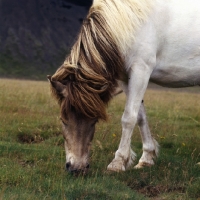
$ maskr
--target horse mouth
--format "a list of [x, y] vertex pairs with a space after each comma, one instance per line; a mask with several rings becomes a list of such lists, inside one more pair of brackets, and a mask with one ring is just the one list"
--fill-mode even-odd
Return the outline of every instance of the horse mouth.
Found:
[[70, 166], [69, 163], [66, 163], [66, 171], [75, 176], [77, 176], [86, 175], [88, 172], [90, 166], [89, 165], [88, 163], [86, 166], [86, 167], [78, 169], [75, 169]]

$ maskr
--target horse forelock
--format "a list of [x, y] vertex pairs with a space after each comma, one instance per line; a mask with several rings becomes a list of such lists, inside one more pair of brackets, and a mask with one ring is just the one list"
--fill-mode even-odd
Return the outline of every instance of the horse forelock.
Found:
[[[65, 85], [68, 96], [64, 98], [53, 89], [53, 93], [54, 95], [60, 103], [65, 102], [61, 108], [61, 112], [66, 113], [72, 109], [90, 118], [100, 118], [106, 121], [106, 106], [112, 96], [112, 93], [117, 85], [117, 81], [123, 77], [124, 71], [124, 55], [122, 51], [123, 49], [123, 37], [125, 37], [122, 33], [124, 30], [124, 35], [130, 29], [130, 25], [121, 25], [124, 23], [124, 19], [128, 20], [128, 15], [124, 14], [125, 12], [120, 11], [119, 5], [115, 5], [120, 1], [106, 0], [104, 1], [96, 0], [91, 8], [87, 17], [84, 21], [79, 34], [77, 40], [71, 50], [70, 54], [66, 59], [63, 64], [52, 77], [52, 80], [59, 81]], [[135, 0], [127, 0], [128, 3], [135, 2]], [[118, 12], [117, 15], [113, 12]], [[111, 15], [108, 15], [110, 11]], [[123, 16], [117, 16], [123, 14]], [[141, 0], [144, 1], [148, 0]]]
[[97, 119], [107, 120], [106, 110], [105, 109], [105, 105], [100, 96], [97, 92], [88, 90], [91, 88], [87, 88], [87, 84], [76, 84], [70, 83], [67, 87], [69, 94], [68, 92], [68, 97], [63, 99], [63, 102], [61, 107], [61, 111], [63, 115], [68, 115], [66, 114], [72, 111], [79, 115], [85, 116], [92, 119], [98, 118]]
[[53, 89], [53, 93], [56, 98], [61, 106], [61, 112], [63, 116], [66, 116], [68, 112], [74, 111], [79, 114], [81, 114], [90, 118], [96, 118], [104, 120], [107, 120], [106, 109], [107, 104], [111, 98], [113, 90], [113, 84], [107, 80], [103, 77], [96, 74], [91, 74], [81, 68], [73, 69], [74, 73], [65, 73], [66, 77], [62, 80], [53, 78], [55, 80], [59, 81], [64, 84], [67, 96], [68, 97], [64, 97]]

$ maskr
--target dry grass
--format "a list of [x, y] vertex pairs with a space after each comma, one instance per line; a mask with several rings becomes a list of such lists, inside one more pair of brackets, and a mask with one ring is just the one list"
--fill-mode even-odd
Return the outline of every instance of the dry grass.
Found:
[[[116, 97], [110, 104], [108, 110], [110, 118], [108, 123], [99, 123], [96, 129], [96, 132], [91, 152], [91, 168], [88, 176], [75, 178], [66, 173], [64, 169], [65, 155], [60, 127], [59, 116], [59, 109], [55, 102], [50, 96], [48, 82], [24, 81], [16, 80], [0, 79], [0, 190], [0, 199], [70, 199], [164, 199], [198, 199], [200, 195], [200, 168], [196, 163], [200, 162], [200, 148], [199, 144], [200, 138], [199, 130], [200, 124], [200, 105], [198, 88], [186, 93], [182, 91], [162, 90], [148, 89], [144, 98], [151, 131], [160, 144], [161, 148], [160, 155], [154, 167], [137, 170], [132, 169], [123, 173], [107, 173], [106, 167], [112, 159], [113, 155], [117, 148], [121, 135], [121, 129], [120, 120], [124, 108], [125, 98], [123, 94]], [[133, 148], [138, 155], [138, 160], [141, 155], [141, 141], [137, 127], [134, 131], [132, 142]]]

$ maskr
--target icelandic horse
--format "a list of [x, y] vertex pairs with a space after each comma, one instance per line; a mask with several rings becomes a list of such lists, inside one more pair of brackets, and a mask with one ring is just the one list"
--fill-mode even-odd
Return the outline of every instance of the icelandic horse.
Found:
[[122, 134], [120, 143], [114, 158], [107, 168], [108, 170], [119, 171], [124, 171], [130, 167], [135, 159], [135, 154], [130, 148], [132, 134], [136, 123], [138, 123], [140, 129], [143, 146], [143, 153], [136, 168], [140, 168], [144, 166], [150, 166], [154, 164], [154, 159], [158, 153], [158, 144], [150, 133], [145, 111], [142, 101], [149, 81], [165, 87], [187, 87], [196, 85], [200, 85], [200, 0], [128, 0], [124, 1], [120, 0], [94, 0], [92, 5], [86, 18], [83, 22], [80, 32], [69, 54], [62, 65], [58, 69], [53, 76], [48, 76], [50, 83], [53, 95], [59, 103], [61, 110], [61, 116], [63, 131], [63, 135], [65, 139], [66, 161], [66, 167], [69, 172], [87, 172], [89, 165], [89, 152], [90, 146], [95, 130], [95, 125], [99, 120], [107, 120], [106, 107], [119, 84], [127, 96], [124, 112], [121, 120], [122, 124]]

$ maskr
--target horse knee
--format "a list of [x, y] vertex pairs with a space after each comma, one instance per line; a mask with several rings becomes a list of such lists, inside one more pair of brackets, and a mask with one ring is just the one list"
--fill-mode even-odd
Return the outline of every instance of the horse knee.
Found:
[[134, 128], [135, 124], [137, 120], [137, 114], [135, 113], [128, 113], [130, 114], [124, 113], [121, 120], [122, 126], [128, 128]]

